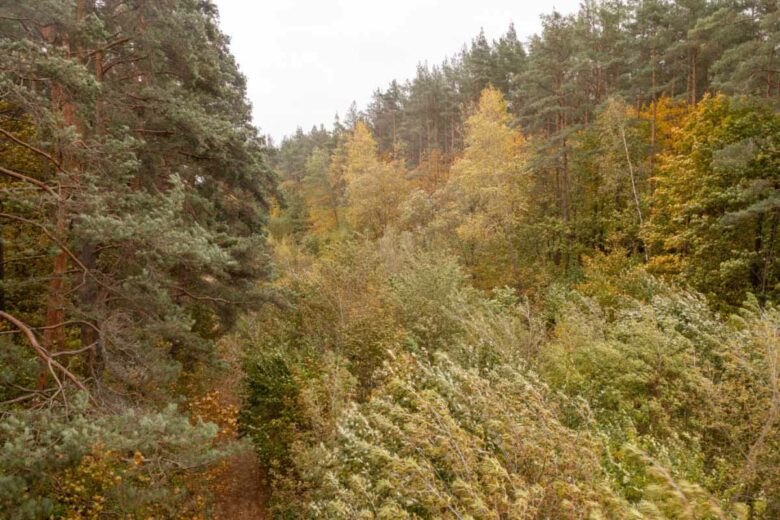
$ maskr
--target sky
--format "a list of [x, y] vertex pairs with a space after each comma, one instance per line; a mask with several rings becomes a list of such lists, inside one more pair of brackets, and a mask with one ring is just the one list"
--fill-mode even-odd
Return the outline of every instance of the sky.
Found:
[[306, 130], [322, 123], [329, 128], [337, 112], [343, 116], [354, 100], [359, 109], [365, 108], [376, 88], [385, 88], [394, 78], [402, 82], [414, 76], [417, 63], [437, 64], [454, 55], [483, 28], [488, 40], [498, 39], [513, 21], [518, 35], [523, 41], [541, 29], [540, 15], [552, 12], [553, 8], [563, 13], [575, 12], [580, 0], [557, 0], [553, 2], [533, 0], [301, 0], [214, 0], [219, 7], [222, 30], [231, 37], [231, 49], [248, 81], [248, 95], [253, 106], [254, 124], [277, 142], [300, 127]]

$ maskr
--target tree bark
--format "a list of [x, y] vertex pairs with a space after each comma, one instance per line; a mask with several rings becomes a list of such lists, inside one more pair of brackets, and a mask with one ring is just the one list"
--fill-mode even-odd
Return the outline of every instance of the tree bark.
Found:
[[651, 138], [650, 157], [650, 177], [649, 184], [651, 195], [654, 191], [654, 187], [652, 177], [655, 166], [656, 145], [657, 135], [657, 113], [658, 107], [657, 90], [656, 66], [657, 52], [655, 47], [653, 47], [652, 52], [651, 92], [652, 102]]
[[[44, 338], [45, 348], [53, 351], [65, 349], [64, 309], [66, 301], [65, 280], [68, 264], [68, 254], [61, 249], [54, 259], [47, 300]], [[52, 87], [52, 102], [54, 110], [61, 112], [65, 127], [75, 126], [82, 135], [84, 129], [78, 124], [75, 113], [75, 109], [61, 85], [54, 83]], [[69, 214], [66, 206], [69, 195], [65, 188], [60, 187], [57, 207], [54, 214], [56, 236], [63, 243], [67, 243], [67, 236], [69, 225]], [[69, 39], [67, 35], [59, 34], [52, 28], [48, 36], [51, 43], [60, 43], [71, 54], [75, 53], [79, 58], [83, 53], [80, 44]], [[55, 172], [59, 176], [78, 169], [71, 154], [59, 149], [56, 154], [58, 162]], [[80, 24], [85, 14], [86, 0], [79, 0], [76, 7], [76, 25]], [[42, 367], [37, 384], [39, 390], [45, 388], [49, 373], [48, 367]]]

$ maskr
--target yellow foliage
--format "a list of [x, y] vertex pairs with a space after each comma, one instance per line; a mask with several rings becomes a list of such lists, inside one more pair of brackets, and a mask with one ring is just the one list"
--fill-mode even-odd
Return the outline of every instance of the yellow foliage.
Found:
[[[0, 139], [0, 164], [15, 171], [39, 177], [42, 166], [40, 157], [34, 152], [7, 139]], [[0, 127], [9, 132], [17, 139], [24, 142], [33, 142], [37, 130], [27, 116], [15, 117], [5, 115], [13, 113], [14, 107], [0, 100]], [[4, 183], [9, 180], [8, 177], [0, 176], [1, 182]]]
[[[511, 126], [511, 117], [502, 93], [494, 88], [487, 88], [482, 93], [477, 112], [470, 117], [466, 124], [466, 147], [462, 157], [453, 165], [448, 187], [454, 198], [454, 202], [462, 217], [457, 232], [465, 248], [472, 251], [472, 267], [479, 271], [493, 271], [497, 261], [505, 267], [507, 261], [512, 264], [512, 276], [515, 277], [517, 269], [516, 251], [512, 242], [527, 205], [527, 190], [524, 166], [526, 158], [524, 152], [525, 141], [521, 133]], [[489, 284], [501, 283], [501, 280], [491, 280]], [[479, 265], [485, 262], [491, 265]]]
[[59, 501], [67, 506], [68, 510], [64, 517], [69, 520], [96, 519], [102, 516], [107, 493], [122, 482], [127, 465], [121, 460], [116, 452], [107, 449], [102, 445], [95, 445], [90, 454], [85, 456], [75, 468], [66, 470], [62, 480], [62, 484], [59, 493]]
[[[664, 152], [670, 150], [674, 142], [674, 131], [682, 125], [689, 112], [690, 108], [686, 102], [681, 100], [675, 100], [667, 96], [663, 96], [657, 100], [655, 117], [656, 131], [656, 152]], [[649, 121], [653, 121], [653, 109], [652, 105], [646, 105], [638, 114], [639, 118]]]
[[218, 439], [233, 439], [237, 434], [237, 428], [239, 407], [235, 404], [227, 402], [219, 390], [212, 390], [204, 395], [194, 398], [190, 403], [190, 409], [193, 416], [206, 422], [211, 422], [218, 425], [219, 429]]
[[397, 162], [381, 162], [377, 157], [377, 145], [367, 126], [359, 122], [346, 146], [347, 153], [345, 169], [346, 190], [348, 203], [347, 212], [347, 220], [352, 228], [375, 238], [382, 234], [387, 225], [398, 219], [398, 207], [404, 198], [409, 187], [404, 178], [404, 172], [401, 164]]
[[370, 173], [379, 165], [379, 161], [377, 157], [377, 145], [367, 125], [362, 122], [358, 122], [347, 144], [347, 157], [345, 173], [346, 180], [351, 183]]

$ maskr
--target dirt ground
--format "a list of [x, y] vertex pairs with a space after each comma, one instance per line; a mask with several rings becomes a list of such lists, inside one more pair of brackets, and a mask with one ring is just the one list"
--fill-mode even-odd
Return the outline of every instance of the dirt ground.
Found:
[[[232, 457], [222, 469], [214, 517], [218, 520], [262, 520], [271, 518], [268, 508], [270, 493], [265, 474], [254, 451], [250, 448]], [[223, 379], [217, 383], [216, 388], [223, 406], [230, 407], [237, 413], [241, 403], [238, 390], [243, 373], [235, 345], [227, 341], [220, 344], [220, 355], [230, 368]]]
[[267, 519], [271, 517], [267, 509], [268, 499], [268, 489], [264, 482], [264, 475], [258, 463], [255, 453], [250, 450], [233, 457], [229, 462], [225, 472], [226, 480], [223, 485], [217, 504], [216, 515], [217, 520], [246, 520]]

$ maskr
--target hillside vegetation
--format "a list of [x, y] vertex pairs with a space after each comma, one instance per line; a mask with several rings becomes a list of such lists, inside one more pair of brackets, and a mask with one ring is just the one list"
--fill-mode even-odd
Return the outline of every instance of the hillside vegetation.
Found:
[[269, 224], [280, 274], [277, 283], [289, 306], [267, 308], [243, 321], [233, 341], [245, 350], [246, 396], [240, 423], [272, 473], [274, 512], [281, 518], [667, 518], [671, 519], [776, 518], [780, 513], [780, 416], [777, 241], [780, 123], [777, 43], [780, 15], [774, 2], [586, 1], [574, 16], [546, 15], [541, 34], [521, 43], [512, 28], [494, 43], [479, 35], [455, 57], [438, 66], [420, 66], [414, 79], [377, 90], [369, 107], [353, 109], [330, 130], [320, 126], [285, 139], [272, 153], [285, 203], [272, 208]]
[[218, 11], [208, 0], [0, 1], [0, 516], [12, 518], [210, 518], [218, 516], [220, 497], [232, 500], [231, 470], [258, 478], [269, 517], [353, 519], [774, 519], [780, 517], [780, 14], [777, 2], [762, 0], [585, 0], [574, 15], [545, 15], [541, 33], [521, 43], [513, 27], [492, 43], [482, 33], [440, 66], [419, 66], [414, 78], [376, 91], [369, 107], [353, 107], [344, 119], [289, 136], [276, 146], [256, 134], [245, 97], [245, 84], [218, 26]]

